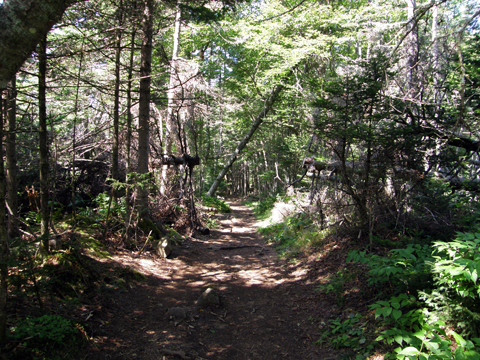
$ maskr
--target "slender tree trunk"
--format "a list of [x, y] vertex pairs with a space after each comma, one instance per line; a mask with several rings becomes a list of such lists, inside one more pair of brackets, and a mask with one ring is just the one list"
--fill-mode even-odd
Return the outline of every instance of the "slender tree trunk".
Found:
[[417, 96], [418, 88], [418, 72], [419, 52], [418, 45], [419, 47], [418, 36], [418, 28], [415, 22], [415, 18], [416, 0], [406, 0], [407, 4], [407, 14], [409, 23], [406, 30], [409, 32], [407, 46], [407, 77], [406, 88], [408, 92], [408, 98], [413, 99]]
[[76, 213], [76, 169], [75, 165], [76, 159], [76, 133], [78, 110], [79, 94], [80, 78], [83, 64], [84, 50], [84, 43], [82, 42], [80, 61], [79, 66], [77, 78], [76, 91], [74, 111], [73, 129], [72, 150], [72, 174], [71, 180], [72, 196], [71, 200], [72, 208], [72, 214], [75, 219]]
[[178, 109], [177, 108], [175, 99], [178, 92], [177, 86], [179, 85], [177, 63], [179, 52], [181, 25], [181, 12], [180, 7], [177, 7], [175, 23], [175, 28], [173, 41], [172, 62], [171, 60], [169, 87], [167, 93], [168, 102], [167, 109], [166, 129], [165, 140], [165, 148], [166, 154], [171, 154], [173, 143], [177, 147], [176, 151], [177, 153], [181, 152], [181, 143], [179, 131], [177, 124], [178, 120], [176, 114]]
[[113, 123], [113, 128], [114, 132], [113, 136], [112, 155], [112, 178], [115, 180], [119, 180], [118, 169], [119, 136], [120, 98], [120, 77], [121, 55], [121, 49], [122, 29], [121, 29], [123, 14], [123, 2], [124, 1], [120, 0], [119, 5], [118, 24], [119, 28], [116, 33], [115, 65], [115, 73], [114, 96]]
[[[172, 58], [170, 68], [170, 75], [169, 86], [167, 92], [167, 115], [166, 122], [165, 145], [164, 154], [172, 154], [172, 148], [173, 144], [176, 144], [176, 151], [178, 154], [181, 150], [181, 142], [179, 136], [179, 130], [177, 124], [177, 108], [175, 100], [178, 90], [176, 86], [178, 82], [177, 61], [179, 52], [181, 25], [181, 12], [180, 7], [177, 6], [175, 22], [175, 28], [173, 40], [173, 45]], [[164, 165], [162, 169], [161, 187], [160, 190], [162, 194], [165, 194], [168, 175], [168, 167]]]
[[41, 221], [41, 235], [42, 233], [41, 248], [43, 253], [49, 253], [49, 247], [48, 196], [48, 172], [49, 168], [48, 163], [47, 127], [46, 100], [46, 78], [47, 64], [46, 51], [47, 41], [45, 36], [40, 42], [38, 47], [39, 67], [39, 141], [40, 163], [40, 201], [41, 209], [40, 213]]
[[8, 234], [10, 239], [14, 238], [18, 236], [17, 223], [16, 219], [17, 211], [17, 178], [16, 139], [16, 76], [14, 76], [7, 87], [7, 127], [8, 131], [6, 137], [6, 142], [5, 146], [6, 150], [6, 176], [7, 198], [7, 203], [12, 214], [8, 213]]
[[[260, 114], [256, 118], [250, 129], [241, 142], [237, 146], [233, 154], [232, 154], [222, 170], [217, 177], [207, 193], [207, 196], [213, 196], [225, 175], [230, 168], [236, 160], [241, 152], [247, 144], [255, 132], [268, 114], [271, 110], [280, 92], [283, 90], [284, 86], [283, 84], [278, 84], [274, 89], [267, 100], [266, 100], [263, 108]], [[291, 70], [288, 76], [293, 72]]]
[[[131, 99], [132, 91], [133, 68], [135, 49], [135, 38], [136, 32], [133, 30], [131, 38], [130, 58], [128, 72], [127, 99], [127, 120], [126, 125], [127, 129], [126, 142], [127, 164], [126, 177], [125, 182], [128, 184], [132, 181], [129, 178], [129, 174], [132, 173], [131, 154], [132, 123], [132, 118], [133, 118], [131, 110], [132, 102], [132, 97]], [[126, 237], [128, 240], [128, 233], [130, 224], [131, 214], [130, 200], [132, 195], [132, 191], [130, 186], [128, 185], [126, 192]]]
[[[139, 141], [138, 152], [138, 157], [137, 174], [143, 175], [148, 173], [149, 139], [150, 94], [151, 61], [152, 47], [153, 10], [154, 4], [154, 0], [146, 0], [144, 9], [142, 25], [143, 31], [143, 38], [141, 50], [141, 57], [139, 101], [138, 143]], [[141, 186], [137, 188], [137, 207], [140, 218], [148, 216], [148, 186]], [[142, 181], [147, 180], [143, 178]]]
[[[5, 206], [0, 206], [0, 348], [3, 348], [6, 343], [7, 327], [7, 302], [8, 258], [9, 254], [7, 230], [5, 220]], [[0, 161], [0, 204], [5, 204], [5, 186], [4, 165], [3, 161]], [[0, 126], [0, 158], [3, 158], [3, 126]], [[3, 106], [2, 93], [0, 90], [0, 124], [3, 124]]]

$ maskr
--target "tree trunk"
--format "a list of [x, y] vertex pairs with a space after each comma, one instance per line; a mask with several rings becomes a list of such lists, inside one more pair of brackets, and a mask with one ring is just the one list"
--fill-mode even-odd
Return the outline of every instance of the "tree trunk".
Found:
[[[8, 258], [9, 254], [7, 233], [5, 219], [5, 206], [0, 206], [0, 348], [3, 348], [6, 343], [7, 327], [7, 302]], [[4, 165], [3, 161], [0, 161], [0, 204], [5, 204], [5, 186]], [[0, 157], [3, 158], [3, 126], [0, 126]], [[2, 91], [0, 91], [0, 124], [3, 124], [3, 108]]]
[[406, 29], [408, 33], [409, 31], [407, 46], [407, 69], [406, 90], [408, 91], [408, 95], [409, 99], [415, 99], [418, 91], [418, 69], [419, 55], [418, 28], [415, 20], [416, 0], [406, 0], [407, 4], [407, 8], [408, 24]]
[[84, 40], [82, 43], [79, 66], [78, 69], [75, 100], [74, 111], [73, 127], [72, 146], [72, 159], [71, 182], [72, 195], [71, 197], [72, 213], [74, 220], [76, 215], [76, 172], [75, 168], [76, 156], [76, 134], [78, 111], [80, 81], [81, 73], [83, 65], [84, 53]]
[[40, 42], [38, 49], [39, 67], [39, 141], [40, 163], [40, 191], [41, 209], [40, 213], [41, 221], [41, 236], [42, 234], [41, 248], [43, 253], [49, 253], [49, 246], [48, 207], [48, 157], [47, 134], [46, 98], [46, 72], [47, 68], [46, 49], [47, 42], [45, 37]]
[[0, 91], [6, 89], [7, 84], [10, 80], [18, 71], [24, 62], [31, 54], [40, 40], [44, 38], [53, 25], [60, 21], [65, 10], [78, 0], [9, 0], [2, 3], [0, 14]]
[[118, 24], [119, 28], [116, 32], [115, 66], [114, 100], [113, 119], [113, 128], [114, 132], [113, 136], [112, 153], [112, 178], [115, 180], [119, 180], [118, 169], [119, 135], [119, 125], [120, 109], [119, 111], [120, 103], [119, 93], [120, 91], [120, 79], [121, 53], [122, 23], [123, 11], [122, 0], [121, 0], [119, 4]]
[[[132, 104], [132, 100], [131, 96], [132, 92], [133, 67], [135, 50], [135, 38], [136, 32], [133, 30], [131, 38], [130, 58], [128, 72], [127, 99], [127, 117], [126, 128], [127, 126], [126, 143], [127, 166], [125, 183], [129, 184], [131, 181], [128, 176], [132, 172], [131, 155], [132, 122], [132, 117], [133, 119], [131, 108]], [[127, 186], [126, 195], [126, 217], [125, 221], [126, 225], [126, 230], [125, 235], [128, 240], [128, 232], [130, 224], [131, 212], [130, 201], [132, 194], [131, 186]]]
[[[170, 68], [170, 75], [169, 86], [167, 92], [167, 115], [166, 122], [165, 145], [164, 154], [172, 154], [172, 145], [176, 143], [176, 153], [181, 152], [181, 143], [179, 135], [179, 130], [177, 124], [178, 120], [176, 114], [178, 109], [177, 108], [175, 100], [177, 91], [178, 76], [177, 69], [177, 62], [179, 51], [181, 24], [181, 12], [180, 7], [177, 6], [175, 22], [175, 28], [173, 40], [173, 45], [172, 58]], [[168, 167], [164, 166], [162, 169], [161, 190], [161, 194], [165, 194], [168, 175]]]
[[16, 76], [14, 76], [7, 87], [7, 127], [8, 131], [5, 138], [6, 142], [5, 146], [6, 152], [6, 176], [7, 198], [7, 203], [12, 214], [8, 213], [8, 235], [10, 239], [17, 237], [18, 233], [16, 217], [17, 215], [17, 180], [16, 137]]
[[[264, 106], [260, 114], [256, 118], [250, 129], [243, 139], [238, 145], [234, 152], [229, 159], [220, 173], [217, 177], [207, 193], [207, 196], [214, 196], [215, 193], [222, 180], [227, 172], [236, 160], [238, 156], [244, 148], [260, 125], [271, 110], [273, 105], [277, 98], [279, 93], [283, 90], [284, 86], [283, 84], [278, 84], [274, 89], [270, 95], [268, 99], [266, 99]], [[290, 70], [288, 77], [292, 72]]]
[[[139, 142], [138, 151], [138, 157], [137, 174], [143, 175], [148, 173], [149, 141], [149, 130], [150, 100], [151, 64], [153, 28], [153, 14], [154, 0], [145, 0], [144, 10], [142, 23], [143, 37], [141, 51], [141, 57], [139, 99], [138, 141]], [[143, 218], [148, 216], [148, 186], [139, 186], [137, 189], [137, 208], [139, 217]], [[142, 182], [147, 179], [142, 178]]]

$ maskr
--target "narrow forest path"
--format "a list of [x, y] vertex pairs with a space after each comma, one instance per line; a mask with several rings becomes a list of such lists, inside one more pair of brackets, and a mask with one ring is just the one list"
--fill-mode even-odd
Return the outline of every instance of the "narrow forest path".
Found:
[[[312, 344], [320, 337], [319, 320], [329, 317], [329, 303], [322, 304], [321, 294], [314, 291], [314, 285], [309, 283], [303, 268], [280, 261], [272, 247], [265, 244], [256, 232], [256, 221], [250, 209], [238, 203], [231, 203], [232, 214], [222, 217], [219, 228], [203, 239], [188, 239], [174, 249], [172, 259], [156, 259], [146, 256], [134, 258], [129, 254], [115, 256], [114, 260], [137, 270], [147, 276], [147, 280], [111, 296], [95, 308], [85, 309], [95, 330], [92, 338], [96, 344], [95, 348], [87, 349], [82, 358], [93, 359], [205, 359], [337, 359], [333, 352]], [[207, 308], [196, 308], [195, 303], [209, 286], [215, 289], [221, 301], [220, 305]]]

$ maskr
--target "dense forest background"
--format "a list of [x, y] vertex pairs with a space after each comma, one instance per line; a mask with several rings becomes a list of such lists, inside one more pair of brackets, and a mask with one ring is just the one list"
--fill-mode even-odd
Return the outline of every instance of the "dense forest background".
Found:
[[[69, 7], [5, 86], [0, 100], [4, 161], [0, 167], [0, 200], [6, 200], [2, 238], [2, 309], [5, 305], [9, 277], [27, 257], [35, 255], [32, 238], [45, 256], [59, 248], [58, 234], [86, 222], [106, 239], [110, 237], [126, 248], [138, 249], [150, 235], [158, 242], [171, 230], [186, 234], [205, 233], [212, 224], [202, 214], [203, 209], [219, 205], [222, 197], [243, 197], [261, 209], [280, 201], [293, 203], [297, 212], [289, 227], [306, 218], [317, 234], [337, 231], [368, 250], [350, 253], [349, 260], [371, 264], [395, 288], [389, 295], [417, 294], [419, 277], [432, 273], [430, 292], [417, 295], [445, 315], [422, 318], [422, 325], [445, 320], [446, 326], [421, 330], [425, 339], [448, 339], [444, 329], [454, 329], [459, 350], [474, 352], [473, 338], [479, 335], [477, 276], [480, 269], [478, 228], [480, 176], [479, 139], [480, 81], [479, 9], [476, 1], [439, 1], [391, 0], [348, 1], [274, 0], [238, 3], [137, 0], [94, 0], [77, 2]], [[398, 356], [417, 356], [426, 349], [407, 339], [407, 325], [398, 325], [400, 307], [411, 305], [410, 298], [396, 298], [374, 307], [376, 318], [392, 316], [399, 332], [381, 335], [404, 346]], [[0, 2], [0, 17], [23, 4], [21, 0]], [[380, 247], [385, 254], [394, 249], [385, 259], [367, 257]], [[4, 310], [1, 341], [6, 342], [6, 314]], [[444, 342], [427, 349], [434, 354]]]

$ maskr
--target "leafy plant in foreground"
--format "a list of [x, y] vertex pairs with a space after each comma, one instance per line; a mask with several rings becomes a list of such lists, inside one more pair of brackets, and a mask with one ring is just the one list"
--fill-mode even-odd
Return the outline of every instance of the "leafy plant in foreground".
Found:
[[408, 244], [406, 248], [396, 249], [390, 250], [386, 257], [373, 254], [371, 255], [366, 255], [366, 251], [351, 251], [346, 258], [347, 262], [351, 261], [366, 264], [370, 267], [369, 274], [368, 285], [373, 286], [389, 282], [398, 293], [408, 289], [417, 289], [425, 285], [425, 280], [429, 280], [429, 268], [426, 261], [431, 259], [431, 250], [429, 246], [416, 244]]
[[70, 320], [58, 315], [45, 315], [38, 318], [27, 318], [19, 322], [12, 330], [11, 336], [13, 340], [19, 342], [18, 350], [15, 355], [19, 356], [23, 359], [29, 358], [36, 359], [54, 359], [65, 358], [65, 351], [74, 348], [80, 344], [83, 330], [80, 325]]
[[369, 356], [370, 353], [373, 349], [373, 345], [367, 343], [365, 334], [366, 330], [366, 322], [361, 321], [363, 317], [359, 314], [350, 314], [347, 319], [342, 321], [340, 318], [330, 320], [329, 325], [330, 330], [325, 331], [320, 339], [315, 343], [320, 344], [327, 341], [335, 349], [346, 348], [358, 355], [354, 358], [359, 359], [364, 359]]
[[430, 263], [434, 278], [435, 288], [431, 291], [422, 292], [421, 297], [430, 308], [429, 316], [433, 321], [442, 320], [448, 323], [454, 323], [461, 334], [473, 337], [480, 336], [480, 288], [478, 282], [480, 271], [480, 233], [459, 233], [453, 242], [437, 242], [433, 244], [435, 249], [433, 257], [434, 261]]

